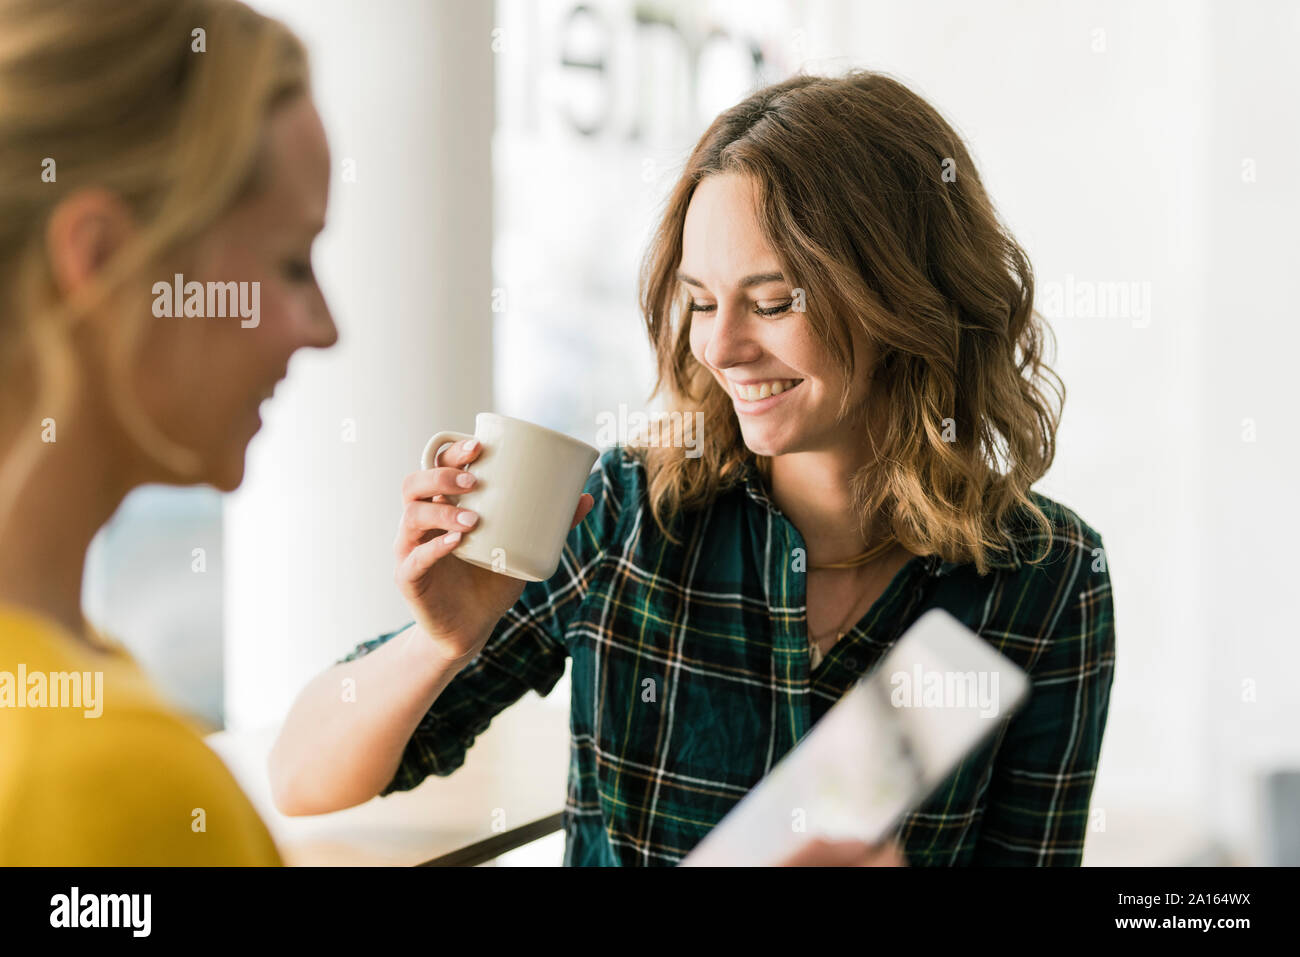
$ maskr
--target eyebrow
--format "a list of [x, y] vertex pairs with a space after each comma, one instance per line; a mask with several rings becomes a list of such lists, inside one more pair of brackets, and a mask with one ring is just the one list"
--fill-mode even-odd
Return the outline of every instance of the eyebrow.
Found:
[[[769, 272], [752, 274], [743, 278], [738, 285], [741, 289], [772, 282], [784, 282], [786, 277], [780, 272]], [[679, 270], [676, 275], [678, 280], [687, 284], [702, 289], [706, 288], [703, 283]]]

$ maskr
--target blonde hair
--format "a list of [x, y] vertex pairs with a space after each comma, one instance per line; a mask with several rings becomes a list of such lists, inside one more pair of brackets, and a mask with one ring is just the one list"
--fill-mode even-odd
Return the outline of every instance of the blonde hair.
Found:
[[664, 392], [672, 409], [704, 421], [697, 457], [674, 445], [638, 448], [647, 468], [650, 504], [656, 523], [671, 541], [670, 519], [680, 510], [703, 505], [740, 479], [748, 464], [770, 479], [771, 458], [754, 455], [745, 447], [730, 397], [691, 353], [689, 298], [678, 279], [684, 219], [696, 185], [706, 176], [735, 172], [753, 177], [759, 192], [758, 219], [790, 285], [806, 290], [807, 311], [781, 321], [807, 321], [845, 379], [838, 412], [846, 420], [868, 414], [848, 405], [856, 363], [850, 325], [857, 325], [880, 351], [869, 400], [883, 436], [868, 465], [853, 475], [851, 495], [864, 538], [878, 524], [914, 553], [974, 564], [981, 575], [1012, 535], [1036, 525], [1048, 555], [1052, 525], [1028, 492], [1053, 461], [1058, 423], [1065, 387], [1042, 359], [1045, 325], [1033, 310], [1033, 274], [1026, 255], [999, 220], [963, 143], [947, 122], [923, 99], [885, 74], [857, 71], [841, 77], [798, 76], [758, 91], [718, 117], [701, 137], [673, 191], [644, 263], [640, 303], [659, 369], [653, 396]]
[[[11, 446], [0, 454], [0, 524], [41, 453], [40, 422], [68, 411], [79, 384], [72, 344], [73, 327], [82, 314], [123, 293], [124, 284], [183, 249], [256, 184], [264, 147], [266, 116], [278, 102], [309, 89], [307, 55], [289, 29], [234, 0], [0, 0], [0, 379], [5, 391], [0, 417]], [[108, 261], [89, 288], [72, 300], [59, 297], [45, 245], [46, 224], [59, 201], [83, 188], [105, 188], [129, 207], [140, 228], [138, 238]], [[130, 362], [151, 317], [147, 308], [122, 309], [109, 330], [108, 403], [130, 437], [176, 475], [194, 475], [198, 467], [196, 454], [164, 436], [131, 399]]]

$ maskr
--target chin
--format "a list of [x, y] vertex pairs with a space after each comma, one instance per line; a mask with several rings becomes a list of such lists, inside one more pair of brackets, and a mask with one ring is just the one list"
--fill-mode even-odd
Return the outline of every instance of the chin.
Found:
[[756, 455], [768, 457], [774, 457], [788, 451], [788, 444], [765, 436], [748, 436], [742, 428], [742, 438], [747, 448]]
[[207, 483], [221, 492], [234, 492], [242, 483], [245, 472], [245, 464], [243, 451], [241, 449], [237, 459], [219, 464], [214, 473], [208, 478]]
[[233, 492], [241, 485], [245, 476], [248, 450], [252, 442], [262, 429], [262, 424], [259, 416], [256, 423], [256, 427], [249, 430], [242, 442], [235, 436], [230, 436], [236, 440], [230, 446], [214, 450], [208, 461], [210, 462], [208, 484], [223, 492]]
[[242, 483], [242, 472], [239, 477], [228, 480], [223, 480], [212, 484], [219, 492], [228, 493], [236, 491]]

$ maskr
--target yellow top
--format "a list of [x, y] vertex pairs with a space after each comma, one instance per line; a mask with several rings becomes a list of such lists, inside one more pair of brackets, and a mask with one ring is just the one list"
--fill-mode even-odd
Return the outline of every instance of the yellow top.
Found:
[[220, 758], [205, 745], [196, 727], [166, 706], [125, 648], [108, 640], [98, 646], [76, 637], [49, 620], [12, 606], [0, 606], [0, 866], [280, 865], [282, 861], [266, 827]]

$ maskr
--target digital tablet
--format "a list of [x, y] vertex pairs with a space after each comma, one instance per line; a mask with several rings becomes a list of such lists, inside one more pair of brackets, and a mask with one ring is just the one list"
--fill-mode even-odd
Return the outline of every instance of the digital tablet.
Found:
[[681, 862], [681, 866], [750, 866], [775, 864], [816, 837], [880, 842], [888, 838], [906, 815], [920, 806], [966, 757], [991, 737], [1026, 700], [1031, 685], [1025, 672], [945, 610], [935, 608], [920, 616], [870, 674], [863, 676]]

